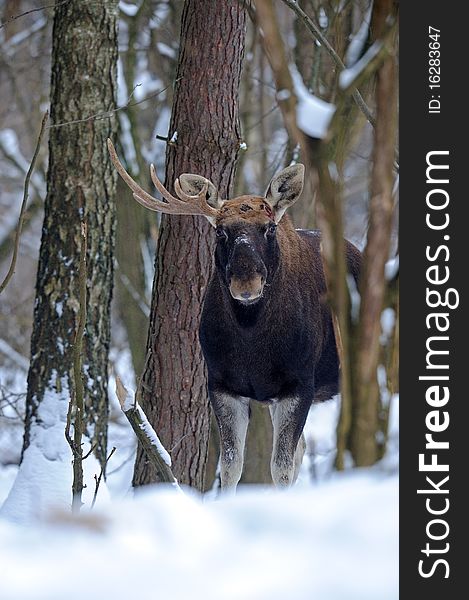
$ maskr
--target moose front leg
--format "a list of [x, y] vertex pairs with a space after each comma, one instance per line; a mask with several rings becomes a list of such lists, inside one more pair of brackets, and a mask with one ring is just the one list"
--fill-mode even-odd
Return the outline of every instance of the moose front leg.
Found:
[[220, 448], [221, 482], [222, 491], [234, 491], [241, 477], [244, 460], [244, 452], [246, 436], [249, 420], [249, 399], [244, 397], [230, 395], [223, 392], [211, 392], [211, 402], [218, 425], [220, 436]]
[[305, 450], [305, 442], [303, 434], [303, 429], [311, 402], [300, 397], [283, 398], [269, 407], [273, 426], [273, 449], [271, 463], [271, 472], [273, 481], [276, 486], [283, 487], [290, 486], [296, 481]]

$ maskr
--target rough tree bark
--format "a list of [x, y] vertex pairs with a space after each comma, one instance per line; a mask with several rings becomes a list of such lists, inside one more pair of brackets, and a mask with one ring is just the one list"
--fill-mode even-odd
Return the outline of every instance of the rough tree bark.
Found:
[[[206, 374], [197, 334], [203, 299], [211, 272], [214, 237], [209, 224], [201, 217], [163, 216], [160, 227], [147, 349], [148, 355], [140, 389], [141, 405], [171, 456], [174, 474], [180, 483], [202, 489], [208, 444], [210, 417], [206, 386]], [[236, 0], [189, 0], [184, 4], [181, 26], [180, 49], [169, 136], [173, 141], [167, 146], [166, 167], [166, 187], [171, 191], [176, 177], [184, 172], [198, 173], [212, 180], [224, 197], [228, 196], [234, 180], [234, 170], [240, 142], [240, 131], [238, 121], [238, 92], [245, 41], [245, 8]], [[139, 447], [134, 471], [134, 486], [157, 481], [157, 476]]]
[[114, 118], [60, 125], [112, 109], [115, 103], [117, 47], [117, 0], [102, 3], [84, 3], [79, 0], [57, 4], [54, 17], [51, 85], [51, 124], [49, 144], [49, 167], [47, 179], [47, 193], [38, 269], [26, 408], [26, 421], [23, 454], [34, 437], [34, 429], [47, 426], [39, 408], [48, 392], [64, 396], [64, 401], [68, 404], [72, 373], [73, 343], [76, 328], [79, 290], [78, 275], [80, 248], [80, 222], [83, 218], [88, 224], [88, 305], [86, 329], [83, 344], [83, 381], [85, 390], [86, 436], [94, 447], [97, 458], [104, 464], [106, 452], [108, 403], [107, 396], [107, 364], [110, 330], [110, 307], [113, 271], [114, 207], [115, 173], [107, 156], [106, 139], [115, 131]]

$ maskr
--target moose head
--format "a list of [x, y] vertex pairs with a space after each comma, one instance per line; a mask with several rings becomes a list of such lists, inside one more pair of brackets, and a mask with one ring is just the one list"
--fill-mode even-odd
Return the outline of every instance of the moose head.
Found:
[[270, 283], [277, 269], [279, 261], [279, 246], [277, 240], [277, 226], [288, 208], [298, 199], [303, 189], [304, 177], [304, 166], [300, 164], [287, 167], [273, 178], [264, 197], [249, 195], [245, 195], [231, 199], [224, 199], [220, 197], [214, 184], [203, 176], [192, 174], [183, 174], [175, 180], [174, 186], [177, 197], [173, 196], [163, 185], [157, 176], [153, 165], [150, 166], [151, 180], [166, 201], [159, 200], [150, 195], [135, 182], [120, 163], [112, 142], [108, 139], [108, 147], [113, 164], [132, 191], [135, 200], [148, 209], [162, 213], [180, 215], [200, 215], [205, 217], [215, 229], [217, 240], [215, 259], [216, 267], [232, 298], [243, 305], [255, 304], [263, 295], [265, 285]]

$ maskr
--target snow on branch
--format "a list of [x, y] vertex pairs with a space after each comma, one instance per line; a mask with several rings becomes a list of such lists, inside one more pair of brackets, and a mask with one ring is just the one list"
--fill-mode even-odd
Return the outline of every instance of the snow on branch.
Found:
[[345, 63], [348, 68], [354, 65], [359, 59], [362, 53], [368, 38], [371, 21], [371, 15], [373, 3], [371, 2], [365, 14], [364, 18], [357, 32], [351, 37], [350, 42], [345, 53]]
[[[340, 57], [321, 31], [321, 28], [306, 14], [295, 0], [282, 0], [287, 6], [293, 10], [297, 16], [303, 23], [314, 37], [321, 45], [329, 55], [332, 60], [338, 68], [341, 71], [345, 69], [345, 65]], [[361, 95], [358, 89], [354, 88], [352, 95], [353, 99], [368, 121], [374, 128], [375, 125], [375, 119], [370, 109]]]
[[133, 397], [125, 387], [120, 378], [116, 375], [116, 394], [122, 409], [132, 427], [148, 458], [156, 470], [160, 481], [164, 483], [171, 483], [177, 486], [177, 481], [172, 472], [171, 467], [171, 459], [168, 453], [159, 439], [156, 433], [150, 424], [144, 412], [138, 403], [136, 397]]
[[289, 68], [291, 73], [295, 92], [298, 103], [296, 108], [297, 112], [297, 124], [300, 130], [310, 137], [318, 139], [325, 139], [327, 135], [330, 123], [335, 111], [335, 106], [317, 97], [310, 92], [308, 90], [304, 84], [302, 78], [295, 65], [291, 64]]
[[388, 54], [386, 44], [381, 40], [377, 40], [367, 51], [361, 58], [360, 60], [351, 67], [343, 70], [339, 76], [339, 87], [345, 92], [358, 85], [360, 85], [360, 82], [367, 78], [369, 74], [377, 70], [377, 69], [387, 55]]

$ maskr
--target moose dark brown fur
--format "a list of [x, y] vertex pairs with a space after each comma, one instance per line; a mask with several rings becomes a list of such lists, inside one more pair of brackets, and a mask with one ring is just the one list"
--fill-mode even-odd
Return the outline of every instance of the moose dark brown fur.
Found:
[[[224, 490], [234, 490], [241, 477], [251, 401], [255, 400], [269, 405], [273, 426], [272, 478], [276, 485], [285, 486], [295, 481], [304, 452], [303, 429], [311, 403], [328, 399], [338, 391], [339, 365], [330, 311], [326, 302], [326, 286], [320, 250], [321, 237], [318, 231], [295, 230], [284, 211], [298, 199], [303, 187], [304, 169], [302, 165], [290, 166], [273, 178], [265, 197], [245, 196], [223, 201], [212, 183], [198, 175], [184, 174], [174, 183], [178, 199], [168, 193], [151, 170], [152, 179], [167, 202], [156, 200], [139, 187], [124, 170], [110, 144], [111, 158], [122, 176], [133, 191], [136, 200], [150, 209], [175, 214], [203, 214], [216, 229], [215, 269], [206, 294], [200, 328], [200, 341], [207, 365], [209, 394], [220, 432], [221, 483]], [[346, 246], [348, 269], [357, 282], [361, 261], [360, 252], [347, 241]]]

